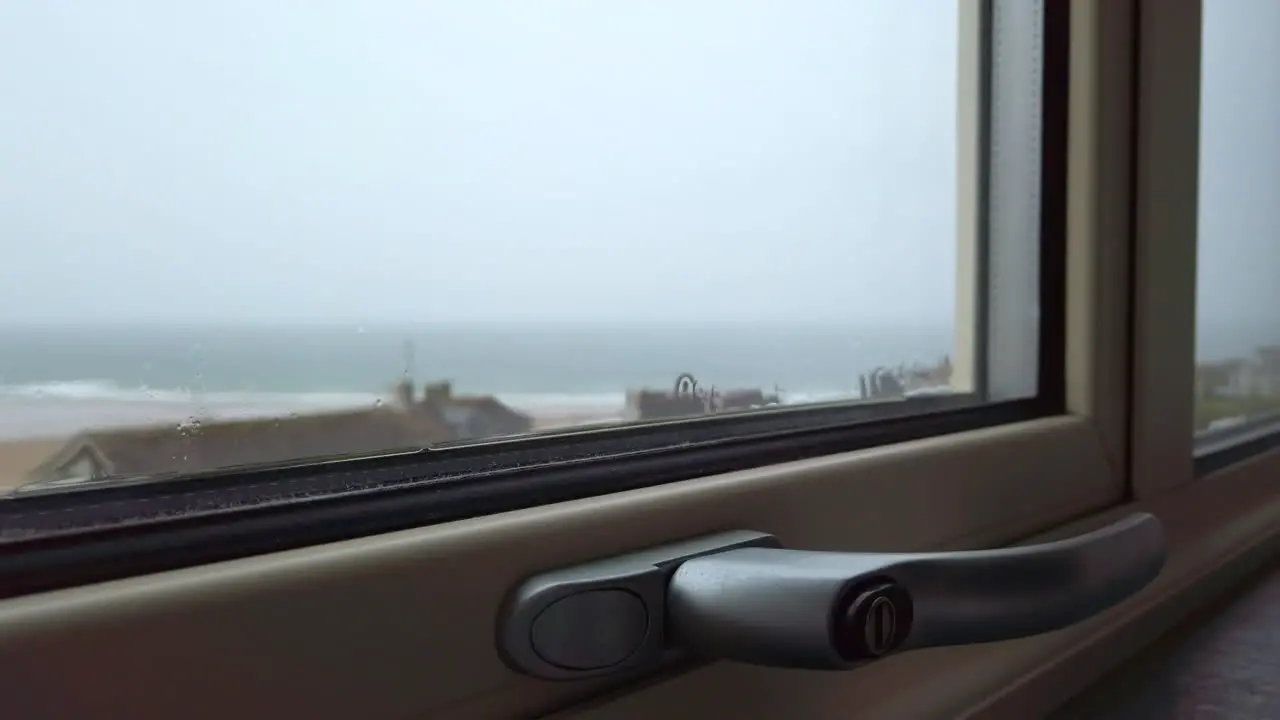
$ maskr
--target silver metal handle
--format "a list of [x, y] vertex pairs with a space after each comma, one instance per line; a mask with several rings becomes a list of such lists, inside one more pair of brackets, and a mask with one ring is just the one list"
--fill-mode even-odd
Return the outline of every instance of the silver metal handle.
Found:
[[676, 644], [702, 655], [767, 665], [812, 668], [844, 668], [897, 651], [920, 647], [982, 643], [1038, 634], [1065, 627], [1100, 612], [1140, 590], [1159, 574], [1165, 555], [1163, 530], [1154, 515], [1135, 515], [1101, 530], [1059, 542], [1010, 549], [924, 554], [899, 554], [816, 552], [750, 547], [691, 559], [681, 564], [669, 582], [666, 605], [669, 636]]
[[548, 679], [571, 679], [638, 669], [659, 664], [666, 650], [679, 649], [704, 657], [783, 667], [841, 670], [912, 648], [990, 642], [1057, 630], [1100, 612], [1140, 590], [1158, 575], [1165, 561], [1165, 538], [1159, 522], [1152, 514], [1136, 514], [1103, 529], [1063, 541], [1009, 549], [935, 553], [853, 553], [786, 550], [773, 536], [749, 531], [722, 533], [534, 576], [513, 591], [499, 620], [498, 651], [516, 671]]

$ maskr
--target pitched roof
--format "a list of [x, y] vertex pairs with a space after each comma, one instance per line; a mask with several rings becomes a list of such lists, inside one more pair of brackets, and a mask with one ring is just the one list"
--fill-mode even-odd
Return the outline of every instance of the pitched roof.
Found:
[[447, 424], [429, 412], [408, 413], [391, 407], [271, 418], [204, 422], [196, 426], [159, 425], [90, 431], [75, 436], [59, 452], [36, 471], [39, 475], [74, 458], [87, 447], [104, 461], [108, 474], [125, 476], [172, 472], [191, 472], [243, 465], [284, 462], [299, 459], [375, 453], [419, 447], [452, 439], [454, 434]]
[[518, 411], [503, 403], [492, 395], [454, 395], [436, 402], [441, 406], [449, 406], [466, 408], [470, 410], [486, 414], [492, 417], [503, 417], [523, 420], [532, 424], [532, 418], [528, 415]]

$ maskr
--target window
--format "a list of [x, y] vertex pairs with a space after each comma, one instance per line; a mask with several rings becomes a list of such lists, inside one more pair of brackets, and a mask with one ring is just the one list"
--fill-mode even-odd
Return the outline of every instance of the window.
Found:
[[[1063, 413], [1065, 40], [1046, 31], [1043, 3], [894, 4], [821, 0], [785, 4], [512, 2], [297, 6], [232, 2], [194, 9], [147, 1], [126, 15], [104, 7], [49, 4], [8, 11], [0, 68], [4, 232], [14, 251], [0, 269], [0, 427], [6, 436], [2, 534], [33, 547], [125, 528], [211, 527], [244, 510], [300, 531], [292, 545], [517, 508]], [[302, 523], [298, 510], [345, 514], [365, 502], [395, 509], [368, 523]], [[210, 558], [252, 551], [205, 543]]]
[[[165, 166], [179, 149], [226, 174], [171, 173], [151, 191], [220, 190], [199, 223], [170, 204], [129, 216], [200, 235], [256, 214], [272, 233], [222, 244], [144, 242], [139, 231], [96, 246], [158, 259], [185, 271], [166, 294], [152, 288], [145, 310], [168, 321], [185, 354], [122, 355], [149, 343], [137, 319], [97, 352], [190, 392], [155, 396], [204, 408], [163, 418], [156, 404], [136, 405], [138, 434], [61, 440], [40, 457], [90, 458], [90, 476], [62, 489], [31, 485], [0, 504], [0, 662], [18, 669], [17, 714], [234, 717], [267, 713], [324, 718], [535, 717], [620, 689], [593, 717], [831, 717], [851, 708], [869, 717], [940, 717], [947, 698], [968, 707], [996, 676], [983, 657], [1042, 675], [1053, 646], [1084, 646], [1080, 634], [915, 657], [819, 677], [733, 665], [673, 666], [661, 683], [537, 683], [511, 674], [496, 657], [493, 631], [504, 593], [533, 573], [731, 528], [772, 533], [790, 548], [911, 551], [998, 547], [1125, 501], [1128, 423], [1091, 397], [1126, 402], [1127, 337], [1082, 315], [1115, 318], [1129, 290], [1119, 194], [1130, 162], [1124, 72], [1133, 55], [1128, 10], [1122, 3], [1012, 0], [887, 3], [611, 3], [609, 18], [550, 2], [475, 3], [228, 5], [199, 10], [142, 5], [130, 29], [165, 17], [166, 66], [193, 52], [206, 61], [166, 84], [138, 57], [147, 42], [118, 42], [80, 70], [112, 75], [90, 84], [107, 128], [131, 104], [170, 130], [217, 114], [233, 148], [158, 133], [134, 154]], [[892, 293], [865, 301], [874, 313], [942, 316], [945, 353], [951, 357], [949, 390], [872, 402], [802, 393], [789, 373], [822, 369], [822, 353], [801, 341], [818, 323], [787, 325], [788, 336], [729, 343], [704, 327], [741, 307], [744, 326], [763, 327], [807, 297], [826, 319], [863, 310], [839, 296], [893, 279]], [[423, 450], [388, 423], [343, 443], [303, 444], [285, 428], [218, 414], [217, 400], [289, 400], [277, 385], [218, 386], [229, 372], [275, 368], [303, 388], [329, 373], [359, 369], [372, 356], [381, 369], [360, 402], [388, 412], [430, 399], [453, 439]], [[720, 240], [711, 216], [682, 238], [629, 249], [623, 233], [595, 246], [502, 243], [451, 264], [440, 220], [461, 213], [472, 228], [533, 232], [539, 219], [567, 234], [585, 227], [670, 229], [673, 209], [713, 207], [720, 194], [764, 189], [788, 198], [787, 217], [769, 216], [771, 195], [753, 195], [751, 237]], [[510, 362], [561, 394], [607, 360], [623, 377], [600, 392], [670, 388], [743, 389], [783, 395], [780, 406], [598, 422], [592, 406], [467, 375]], [[485, 306], [531, 315], [572, 286], [576, 314], [515, 345], [482, 322], [449, 326], [482, 354], [389, 329], [375, 302], [420, 303], [425, 314]], [[68, 102], [27, 77], [51, 72], [45, 4], [5, 11], [4, 61], [21, 49], [26, 75], [5, 77], [4, 138], [14, 137], [12, 107], [60, 109]], [[76, 289], [111, 277], [100, 267], [53, 265], [48, 241], [24, 243], [18, 282], [42, 272]], [[678, 312], [668, 327], [622, 346], [582, 317], [596, 312], [612, 330], [639, 320], [616, 315], [618, 297], [635, 311]], [[83, 351], [27, 301], [23, 331], [48, 344], [38, 365], [51, 372]], [[53, 218], [77, 232], [139, 201], [143, 164], [119, 166], [118, 203]], [[796, 238], [780, 220], [817, 209], [886, 234]], [[134, 475], [119, 462], [124, 440], [175, 448], [172, 473]], [[85, 36], [59, 45], [63, 55], [83, 54], [125, 21], [85, 6]], [[289, 447], [285, 462], [216, 469], [226, 452], [244, 446]], [[672, 185], [635, 186], [639, 201], [605, 180], [662, 161]], [[478, 394], [517, 412], [560, 407], [566, 425], [529, 432]], [[28, 403], [20, 424], [34, 426], [59, 398], [37, 397], [5, 370], [11, 396]], [[44, 149], [45, 162], [74, 159], [28, 137], [57, 129], [53, 120], [24, 124], [25, 145], [5, 145], [4, 167], [19, 148]], [[492, 210], [488, 184], [517, 182], [541, 202]], [[247, 305], [264, 319], [252, 328], [192, 313], [193, 297], [210, 311]], [[196, 78], [224, 94], [183, 112], [170, 102]], [[426, 161], [428, 150], [489, 158], [444, 176]], [[571, 108], [540, 70], [554, 61], [564, 80], [591, 86]], [[276, 318], [302, 307], [323, 311], [332, 336]], [[698, 135], [681, 139], [679, 166], [653, 138], [699, 120]], [[71, 203], [88, 195], [82, 174], [40, 186]], [[898, 133], [855, 145], [845, 133], [888, 117]], [[942, 204], [949, 219], [936, 238], [906, 233]], [[127, 300], [118, 276], [78, 317]], [[1064, 239], [1067, 119], [1073, 160], [1071, 230]], [[401, 98], [450, 83], [449, 103], [418, 107]], [[578, 144], [594, 149], [548, 169], [530, 160]], [[942, 153], [938, 180], [902, 173]], [[15, 183], [1, 197], [31, 208], [33, 188]], [[298, 122], [250, 145], [281, 113]], [[228, 345], [240, 332], [258, 352], [247, 361]], [[606, 280], [560, 265], [610, 264]], [[78, 677], [93, 677], [109, 694], [67, 688]], [[238, 274], [216, 279], [212, 270], [236, 252]], [[545, 55], [510, 54], [550, 35]], [[876, 369], [856, 361], [848, 393]], [[853, 164], [874, 149], [901, 162]], [[932, 285], [945, 287], [917, 306], [900, 306]], [[800, 270], [831, 265], [825, 287]], [[590, 177], [579, 174], [590, 159], [613, 163]], [[930, 60], [904, 81], [907, 56]], [[326, 183], [343, 192], [320, 202], [314, 192]], [[208, 694], [210, 676], [237, 692]], [[659, 26], [641, 22], [657, 6], [665, 13]], [[666, 75], [640, 74], [636, 55]], [[155, 682], [155, 667], [183, 668]], [[858, 107], [833, 114], [852, 93]]]
[[1195, 399], [1195, 427], [1202, 453], [1263, 433], [1280, 410], [1280, 324], [1273, 309], [1280, 303], [1280, 286], [1274, 278], [1280, 263], [1280, 143], [1274, 128], [1280, 117], [1280, 57], [1273, 46], [1280, 20], [1280, 8], [1274, 4], [1208, 0], [1204, 3], [1200, 158]]

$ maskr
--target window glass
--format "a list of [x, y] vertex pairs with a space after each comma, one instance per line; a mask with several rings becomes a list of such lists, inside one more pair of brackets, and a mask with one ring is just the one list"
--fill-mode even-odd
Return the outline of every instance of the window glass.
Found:
[[1280, 3], [1245, 0], [1205, 0], [1203, 30], [1197, 286], [1197, 332], [1195, 394], [1195, 429], [1204, 436], [1259, 421], [1280, 411], [1280, 319], [1276, 315], [1280, 297], [1280, 151], [1280, 35]]
[[[49, 0], [0, 7], [0, 438], [0, 489], [26, 489], [332, 456], [364, 454], [621, 423], [759, 412], [837, 402], [908, 407], [937, 397], [982, 402], [986, 332], [996, 333], [1021, 374], [997, 400], [1035, 394], [1037, 164], [1039, 71], [1013, 72], [1006, 51], [995, 64], [1017, 84], [994, 132], [1022, 126], [1029, 140], [1007, 138], [992, 171], [1021, 161], [1031, 172], [1006, 172], [999, 223], [1024, 258], [996, 274], [1022, 296], [980, 299], [977, 244], [984, 241], [980, 97], [980, 22], [963, 44], [964, 3], [864, 0], [586, 2], [569, 0], [105, 2]], [[1015, 332], [987, 326], [977, 315], [990, 302], [1010, 310]], [[1004, 40], [1030, 52], [1040, 36], [1013, 27]]]

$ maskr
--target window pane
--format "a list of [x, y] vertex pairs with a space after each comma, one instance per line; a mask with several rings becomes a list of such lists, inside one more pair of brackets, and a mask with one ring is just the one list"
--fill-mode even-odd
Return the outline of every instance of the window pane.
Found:
[[[966, 403], [1036, 394], [1040, 3], [1014, 3], [986, 24], [972, 2], [486, 0], [179, 3], [145, 0], [128, 5], [55, 0], [0, 8], [0, 232], [7, 246], [0, 272], [0, 484], [24, 489], [329, 456], [368, 454], [570, 428], [840, 402], [913, 409], [943, 397]], [[989, 155], [980, 98], [993, 97], [992, 193], [978, 191]], [[992, 353], [1005, 361], [1001, 383], [981, 360]], [[988, 23], [999, 51], [981, 61]], [[994, 66], [988, 94], [974, 72]]]
[[1196, 431], [1207, 434], [1245, 425], [1280, 412], [1280, 320], [1275, 316], [1280, 299], [1280, 181], [1280, 89], [1280, 3], [1233, 0], [1205, 0], [1204, 13], [1197, 289]]

